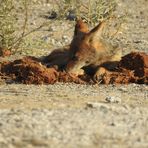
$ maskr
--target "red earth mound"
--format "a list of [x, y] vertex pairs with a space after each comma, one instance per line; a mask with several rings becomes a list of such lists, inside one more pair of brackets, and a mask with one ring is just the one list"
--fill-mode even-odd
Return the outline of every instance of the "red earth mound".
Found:
[[134, 52], [124, 56], [118, 64], [118, 65], [115, 70], [116, 71], [109, 71], [104, 68], [104, 72], [101, 76], [98, 81], [93, 82], [94, 77], [92, 76], [85, 75], [81, 76], [76, 76], [76, 75], [64, 72], [58, 71], [54, 68], [48, 68], [39, 61], [39, 59], [32, 57], [25, 57], [22, 59], [16, 60], [12, 62], [4, 62], [0, 64], [0, 75], [1, 79], [10, 79], [16, 82], [27, 84], [53, 84], [56, 82], [71, 82], [81, 84], [99, 83], [108, 84], [124, 84], [133, 83], [144, 84], [148, 84], [148, 55], [144, 53]]
[[10, 79], [17, 82], [27, 84], [52, 84], [58, 81], [61, 82], [72, 82], [81, 84], [85, 82], [83, 81], [74, 75], [72, 74], [68, 74], [64, 72], [59, 72], [54, 68], [48, 68], [40, 63], [39, 60], [33, 57], [25, 57], [25, 58], [13, 61], [14, 62], [5, 62], [1, 64], [0, 69], [0, 74], [1, 78]]
[[124, 84], [133, 83], [144, 84], [148, 84], [148, 55], [145, 53], [133, 52], [129, 54], [128, 54], [123, 57], [119, 63], [116, 71], [108, 71], [106, 70], [103, 75], [102, 79], [102, 83], [107, 84]]
[[12, 62], [3, 63], [1, 66], [1, 73], [10, 77], [14, 80], [21, 83], [30, 84], [50, 84], [48, 83], [52, 84], [56, 82], [58, 76], [58, 72], [55, 69], [51, 68], [49, 69], [44, 66], [37, 61], [37, 59], [30, 57], [25, 57], [25, 58], [17, 60], [16, 60]]
[[124, 56], [120, 62], [120, 67], [130, 70], [133, 70], [134, 71], [134, 75], [140, 77], [148, 77], [148, 55], [144, 54], [146, 53], [141, 53], [133, 52], [129, 54]]

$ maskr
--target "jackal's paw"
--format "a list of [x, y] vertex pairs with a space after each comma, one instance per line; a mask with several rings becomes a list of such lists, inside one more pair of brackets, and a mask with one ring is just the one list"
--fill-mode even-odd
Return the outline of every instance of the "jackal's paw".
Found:
[[68, 72], [74, 74], [77, 76], [80, 75], [84, 75], [84, 70], [82, 69], [78, 69], [76, 70], [72, 70]]
[[103, 77], [104, 77], [107, 71], [104, 67], [99, 67], [95, 74], [94, 73], [93, 79], [95, 82], [100, 83], [103, 81]]

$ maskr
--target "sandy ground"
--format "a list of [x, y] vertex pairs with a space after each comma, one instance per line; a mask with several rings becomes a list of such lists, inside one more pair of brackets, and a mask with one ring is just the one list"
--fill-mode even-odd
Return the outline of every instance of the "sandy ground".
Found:
[[[148, 142], [148, 86], [144, 85], [137, 85], [133, 84], [127, 85], [107, 85], [109, 86], [101, 85], [85, 85], [57, 83], [53, 85], [39, 85], [5, 84], [0, 84], [0, 148], [31, 148], [35, 147], [42, 148], [66, 148], [109, 148], [113, 147], [120, 148], [148, 148]], [[119, 35], [117, 39], [124, 51], [126, 53], [133, 49], [148, 52], [148, 36], [147, 32], [148, 20], [148, 1], [144, 0], [126, 1], [119, 2], [119, 15], [121, 10], [127, 10], [129, 14], [127, 17], [127, 22], [124, 26], [124, 32]], [[66, 27], [60, 24], [56, 25], [57, 21], [53, 21], [51, 25], [53, 31], [49, 32], [43, 31], [36, 34], [35, 37], [39, 37], [43, 38], [49, 36], [55, 39], [53, 46], [65, 35], [69, 37], [67, 40], [69, 40], [72, 33], [72, 29], [73, 23], [65, 21]], [[38, 9], [34, 9], [35, 12], [43, 13], [49, 8], [46, 6], [42, 7], [37, 5]], [[41, 54], [49, 52], [46, 48], [41, 50]], [[35, 22], [39, 20], [44, 20], [41, 18], [33, 17]], [[63, 34], [60, 36], [58, 35], [63, 28]], [[63, 44], [58, 42], [60, 47]], [[57, 31], [53, 30], [57, 27]], [[112, 100], [110, 102], [106, 100]]]
[[[148, 112], [147, 108], [148, 104], [148, 86], [142, 85], [136, 85], [134, 84], [130, 85], [106, 86], [102, 85], [98, 86], [94, 86], [70, 84], [62, 84], [61, 83], [54, 85], [41, 86], [27, 85], [6, 85], [0, 86], [0, 138], [0, 147], [40, 147], [73, 147], [71, 148], [80, 147], [132, 147], [143, 148], [148, 146]], [[117, 103], [110, 103], [105, 100], [109, 97], [119, 101]]]

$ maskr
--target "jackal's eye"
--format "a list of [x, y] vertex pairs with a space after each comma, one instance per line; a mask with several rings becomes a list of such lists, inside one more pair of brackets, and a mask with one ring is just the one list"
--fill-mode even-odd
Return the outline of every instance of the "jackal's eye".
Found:
[[88, 61], [85, 61], [86, 64], [90, 63], [90, 61], [86, 60]]
[[72, 58], [73, 61], [77, 61], [78, 59], [78, 57], [74, 56]]

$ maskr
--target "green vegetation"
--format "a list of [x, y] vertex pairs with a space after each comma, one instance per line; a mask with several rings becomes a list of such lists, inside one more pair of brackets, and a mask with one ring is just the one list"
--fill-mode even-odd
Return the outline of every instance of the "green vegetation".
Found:
[[[13, 49], [17, 50], [20, 46], [27, 46], [29, 49], [31, 45], [35, 45], [35, 48], [37, 45], [46, 44], [42, 41], [40, 41], [37, 44], [37, 40], [34, 41], [28, 37], [28, 35], [40, 29], [45, 26], [49, 26], [49, 22], [44, 24], [41, 24], [41, 26], [35, 26], [38, 28], [32, 28], [34, 29], [27, 31], [28, 27], [27, 25], [29, 17], [28, 7], [31, 7], [31, 3], [33, 5], [38, 4], [42, 5], [42, 0], [40, 1], [19, 0], [0, 0], [0, 49], [9, 49], [9, 50]], [[81, 18], [93, 26], [101, 20], [108, 19], [112, 17], [112, 13], [114, 10], [116, 6], [116, 4], [115, 0], [62, 0], [47, 0], [45, 3], [45, 0], [44, 0], [43, 4], [48, 3], [50, 3], [54, 12], [58, 13], [57, 14], [56, 20], [60, 20], [67, 19], [67, 17], [71, 12], [72, 14], [74, 19], [72, 20], [75, 20], [75, 18]], [[22, 16], [18, 18], [18, 14]], [[19, 23], [20, 19], [21, 17], [21, 23]]]
[[[112, 16], [112, 12], [115, 10], [116, 4], [115, 0], [89, 0], [85, 1], [81, 0], [63, 0], [63, 4], [61, 1], [56, 0], [56, 5], [58, 6], [57, 10], [58, 15], [58, 19], [62, 19], [66, 17], [70, 11], [73, 11], [75, 14], [77, 18], [82, 18], [86, 20], [89, 23], [93, 25], [93, 24], [98, 23], [99, 20], [102, 20], [110, 18]], [[53, 8], [54, 10], [56, 6], [54, 6]]]
[[2, 48], [6, 48], [10, 49], [13, 44], [15, 40], [14, 35], [16, 28], [16, 19], [14, 14], [12, 17], [12, 13], [15, 14], [14, 9], [15, 11], [14, 7], [14, 4], [12, 0], [0, 0], [0, 5], [1, 3], [0, 10], [0, 47]]

